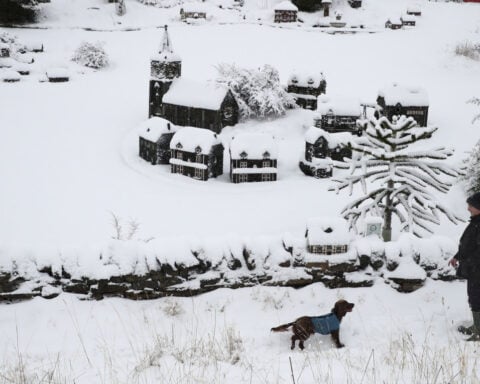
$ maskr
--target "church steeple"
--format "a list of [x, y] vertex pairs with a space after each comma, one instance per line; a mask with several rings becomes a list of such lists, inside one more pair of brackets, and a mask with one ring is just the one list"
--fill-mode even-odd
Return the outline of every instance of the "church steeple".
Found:
[[151, 58], [150, 98], [149, 99], [149, 116], [156, 115], [161, 117], [163, 113], [162, 106], [163, 97], [170, 87], [173, 80], [181, 76], [181, 58], [174, 52], [168, 30], [168, 26], [165, 25], [159, 52]]

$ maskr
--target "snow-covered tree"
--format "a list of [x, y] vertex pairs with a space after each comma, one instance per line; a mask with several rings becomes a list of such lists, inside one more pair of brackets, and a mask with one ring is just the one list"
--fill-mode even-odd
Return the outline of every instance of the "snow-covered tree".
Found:
[[117, 16], [124, 16], [126, 13], [126, 8], [125, 1], [123, 0], [118, 0], [116, 4], [115, 3], [116, 12]]
[[468, 195], [472, 194], [476, 192], [480, 192], [480, 139], [476, 144], [472, 150], [468, 159], [464, 178], [466, 182], [466, 189]]
[[[468, 102], [475, 105], [480, 107], [480, 98], [475, 97], [471, 99]], [[474, 123], [479, 120], [480, 120], [480, 113], [477, 113], [474, 117], [472, 121], [472, 123]]]
[[270, 65], [265, 65], [261, 68], [255, 69], [250, 69], [240, 68], [233, 64], [221, 64], [217, 66], [218, 75], [217, 82], [228, 86], [232, 91], [238, 102], [240, 109], [240, 115], [242, 119], [252, 117], [263, 118], [269, 116], [276, 116], [284, 114], [287, 108], [295, 107], [295, 101], [292, 96], [288, 93], [280, 83], [278, 71]]
[[[438, 128], [434, 127], [419, 127], [413, 118], [402, 116], [389, 121], [386, 117], [370, 120], [366, 123], [365, 140], [351, 144], [354, 156], [345, 163], [337, 162], [334, 167], [349, 169], [349, 174], [343, 178], [334, 180], [337, 184], [329, 189], [337, 191], [348, 188], [351, 195], [355, 184], [361, 184], [364, 194], [348, 204], [342, 211], [343, 216], [349, 220], [351, 226], [355, 229], [358, 220], [370, 216], [379, 216], [384, 218], [383, 237], [385, 241], [391, 241], [392, 223], [392, 215], [397, 216], [401, 224], [400, 230], [412, 233], [420, 237], [425, 231], [432, 233], [429, 224], [439, 224], [441, 212], [454, 223], [461, 221], [459, 217], [437, 201], [430, 189], [446, 193], [452, 185], [452, 179], [462, 174], [461, 168], [448, 165], [443, 161], [453, 154], [453, 150], [442, 147], [425, 149], [417, 144], [421, 141], [429, 139]], [[367, 181], [372, 189], [367, 192]]]
[[103, 44], [99, 42], [93, 43], [86, 42], [82, 42], [75, 52], [72, 58], [72, 61], [87, 67], [98, 69], [104, 68], [109, 65], [109, 60], [108, 56], [103, 47]]

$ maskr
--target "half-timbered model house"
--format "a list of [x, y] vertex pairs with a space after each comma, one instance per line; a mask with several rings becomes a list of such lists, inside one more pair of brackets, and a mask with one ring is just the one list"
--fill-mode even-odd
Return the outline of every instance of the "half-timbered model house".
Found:
[[386, 116], [390, 121], [395, 116], [405, 115], [405, 116], [414, 118], [419, 126], [427, 126], [428, 119], [429, 99], [426, 91], [420, 87], [414, 87], [402, 86], [393, 82], [393, 84], [382, 89], [378, 93], [377, 101], [379, 114]]
[[403, 26], [415, 26], [416, 24], [416, 16], [413, 15], [403, 14], [400, 19], [402, 23]]
[[224, 86], [214, 84], [200, 83], [187, 79], [181, 78], [181, 59], [173, 51], [166, 25], [161, 48], [159, 54], [153, 57], [151, 63], [150, 95], [149, 100], [149, 117], [154, 116], [162, 117], [179, 126], [190, 126], [209, 129], [218, 133], [224, 126], [237, 124], [239, 116], [239, 108], [235, 98], [230, 90]]
[[401, 29], [403, 25], [401, 20], [397, 17], [392, 17], [388, 19], [385, 24], [385, 28], [393, 29], [394, 30]]
[[216, 177], [223, 174], [223, 158], [224, 148], [216, 133], [206, 129], [191, 127], [185, 127], [180, 129], [174, 134], [170, 143], [171, 155], [169, 162], [171, 165], [171, 172], [181, 174], [199, 180], [205, 181], [212, 177]]
[[296, 100], [297, 105], [305, 109], [315, 110], [317, 107], [317, 97], [321, 94], [326, 94], [326, 81], [322, 72], [317, 75], [303, 76], [295, 75], [297, 74], [292, 75], [288, 81], [287, 88], [287, 92], [291, 94]]
[[305, 152], [304, 157], [299, 164], [301, 171], [308, 176], [313, 176], [317, 178], [326, 178], [332, 176], [334, 161], [344, 161], [344, 158], [352, 158], [352, 151], [349, 146], [352, 142], [362, 140], [357, 136], [355, 136], [348, 132], [330, 133], [320, 128], [313, 126], [306, 131], [305, 140]]
[[274, 23], [291, 22], [297, 22], [298, 7], [294, 5], [291, 1], [283, 1], [274, 7]]
[[230, 143], [230, 157], [231, 159], [230, 178], [233, 183], [274, 181], [277, 180], [277, 156], [278, 150], [274, 139], [271, 135], [256, 133], [251, 134], [247, 133], [243, 133], [235, 136]]
[[334, 100], [322, 94], [317, 100], [317, 114], [314, 118], [314, 126], [316, 127], [332, 133], [337, 132], [349, 132], [353, 134], [361, 135], [363, 131], [359, 124], [359, 122], [362, 116], [362, 109], [359, 101], [351, 99], [336, 99]]
[[307, 245], [307, 252], [315, 254], [326, 255], [344, 254], [348, 252], [350, 244], [352, 240], [352, 235], [349, 230], [347, 221], [342, 218], [334, 217], [320, 217], [318, 218], [312, 218], [307, 221], [306, 237]]
[[154, 165], [159, 164], [169, 164], [170, 154], [170, 142], [174, 134], [177, 130], [177, 127], [165, 119], [157, 117], [152, 117], [138, 127], [139, 141], [139, 156]]
[[207, 9], [205, 3], [195, 2], [186, 3], [182, 4], [180, 11], [180, 17], [182, 21], [186, 21], [188, 19], [207, 19]]
[[[406, 12], [408, 15], [421, 16], [422, 13], [421, 8], [420, 6], [416, 5], [411, 5], [407, 7], [407, 11]], [[466, 2], [466, 0], [463, 1]]]

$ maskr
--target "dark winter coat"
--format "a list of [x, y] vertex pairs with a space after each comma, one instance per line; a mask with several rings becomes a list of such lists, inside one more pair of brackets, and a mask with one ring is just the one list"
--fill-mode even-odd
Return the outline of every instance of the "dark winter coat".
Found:
[[470, 222], [461, 237], [457, 254], [453, 257], [459, 261], [459, 266], [457, 270], [457, 276], [464, 279], [480, 281], [480, 215], [471, 217]]
[[311, 319], [315, 332], [324, 335], [330, 334], [333, 331], [339, 330], [340, 326], [340, 322], [337, 317], [334, 313], [331, 313], [326, 315], [315, 317], [311, 317]]

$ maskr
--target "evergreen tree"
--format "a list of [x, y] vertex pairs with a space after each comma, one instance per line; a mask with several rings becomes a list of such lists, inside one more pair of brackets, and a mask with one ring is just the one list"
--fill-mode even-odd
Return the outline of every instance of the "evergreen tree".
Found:
[[116, 4], [116, 14], [119, 16], [124, 16], [126, 13], [126, 8], [125, 1], [123, 0], [118, 0]]
[[308, 12], [314, 12], [320, 9], [321, 5], [321, 1], [319, 0], [293, 0], [293, 3], [298, 7], [299, 11]]
[[[351, 148], [357, 156], [354, 156], [345, 163], [337, 162], [335, 168], [351, 169], [346, 178], [334, 180], [337, 184], [329, 189], [338, 191], [349, 187], [351, 195], [354, 184], [361, 184], [364, 194], [350, 203], [341, 212], [349, 221], [351, 226], [355, 228], [358, 220], [370, 215], [383, 217], [384, 221], [383, 237], [385, 241], [391, 241], [392, 215], [397, 216], [401, 224], [400, 230], [410, 232], [420, 237], [426, 231], [432, 233], [429, 223], [439, 224], [439, 213], [443, 213], [450, 220], [456, 224], [461, 219], [437, 201], [429, 191], [430, 187], [445, 194], [453, 184], [447, 180], [462, 174], [460, 168], [447, 165], [443, 161], [453, 154], [453, 150], [440, 147], [426, 150], [416, 144], [421, 141], [429, 139], [437, 129], [436, 127], [419, 127], [413, 118], [403, 116], [391, 122], [385, 117], [368, 121], [365, 130], [365, 140], [359, 143], [352, 143]], [[367, 193], [367, 181], [373, 189]]]
[[480, 139], [472, 150], [469, 157], [467, 161], [467, 165], [465, 174], [466, 186], [466, 190], [468, 195], [472, 194], [476, 192], [480, 192]]
[[[475, 97], [471, 99], [468, 102], [477, 106], [480, 106], [480, 98]], [[474, 123], [478, 120], [480, 120], [480, 113], [477, 113], [474, 117], [472, 121], [472, 123]]]
[[36, 21], [36, 15], [34, 7], [35, 2], [27, 2], [27, 4], [21, 4], [21, 2], [13, 0], [0, 0], [0, 24], [7, 24], [5, 25], [18, 24], [31, 23]]

